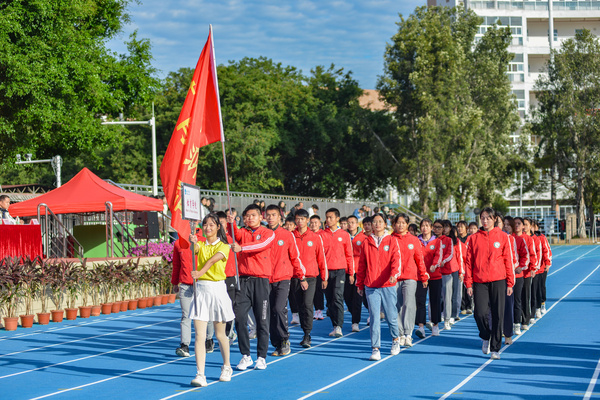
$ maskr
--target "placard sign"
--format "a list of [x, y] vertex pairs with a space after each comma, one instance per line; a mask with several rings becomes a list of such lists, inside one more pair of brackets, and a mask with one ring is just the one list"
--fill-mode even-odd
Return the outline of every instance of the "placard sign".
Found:
[[202, 220], [201, 209], [202, 208], [200, 200], [200, 188], [196, 186], [184, 183], [181, 184], [182, 202], [182, 219], [189, 220]]

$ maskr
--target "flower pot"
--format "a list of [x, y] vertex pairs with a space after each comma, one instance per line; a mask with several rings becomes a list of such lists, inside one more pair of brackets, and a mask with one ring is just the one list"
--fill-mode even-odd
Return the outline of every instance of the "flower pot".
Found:
[[146, 307], [149, 308], [153, 307], [154, 305], [154, 298], [152, 297], [146, 297]]
[[50, 313], [46, 313], [37, 313], [38, 320], [38, 324], [43, 325], [48, 325], [49, 323], [50, 317]]
[[17, 329], [18, 323], [18, 318], [16, 317], [4, 317], [4, 329], [7, 331], [13, 331]]
[[169, 295], [167, 294], [165, 294], [161, 296], [161, 304], [163, 305], [168, 304], [169, 299]]
[[51, 311], [52, 317], [52, 322], [62, 322], [64, 317], [64, 310], [53, 310]]
[[66, 319], [69, 320], [76, 320], [78, 312], [78, 309], [76, 308], [67, 308], [66, 311]]
[[128, 307], [129, 301], [123, 301], [121, 302], [120, 303], [120, 311], [123, 312], [128, 310]]
[[162, 296], [158, 295], [160, 296], [155, 296], [154, 299], [154, 306], [160, 306], [162, 303]]
[[99, 316], [101, 313], [102, 306], [98, 305], [95, 305], [91, 307], [91, 315], [94, 316]]
[[79, 313], [81, 318], [89, 318], [91, 314], [92, 308], [91, 306], [80, 306], [79, 309]]
[[111, 314], [112, 310], [112, 303], [105, 303], [101, 305], [101, 310], [102, 314]]
[[20, 316], [21, 322], [21, 326], [24, 328], [31, 328], [33, 324], [34, 316], [35, 315], [22, 315]]
[[120, 302], [116, 302], [112, 303], [112, 313], [119, 313], [120, 311]]
[[141, 309], [142, 309], [146, 308], [147, 304], [146, 306], [147, 301], [146, 298], [140, 298], [136, 301], [138, 301], [137, 307]]
[[128, 309], [131, 310], [136, 310], [138, 306], [138, 300], [129, 300], [128, 303]]
[[171, 303], [175, 303], [177, 295], [176, 293], [172, 293], [168, 295], [169, 297], [169, 301], [167, 302]]

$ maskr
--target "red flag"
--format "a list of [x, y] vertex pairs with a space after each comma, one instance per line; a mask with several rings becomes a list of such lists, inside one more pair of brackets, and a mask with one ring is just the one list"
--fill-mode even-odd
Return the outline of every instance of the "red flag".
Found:
[[208, 144], [224, 140], [219, 100], [216, 65], [215, 61], [211, 26], [208, 39], [203, 49], [198, 62], [183, 106], [172, 136], [161, 165], [160, 172], [163, 188], [172, 217], [171, 225], [178, 233], [181, 240], [180, 245], [185, 248], [189, 247], [188, 240], [190, 233], [189, 221], [182, 220], [181, 197], [181, 182], [195, 185], [198, 160], [199, 148]]

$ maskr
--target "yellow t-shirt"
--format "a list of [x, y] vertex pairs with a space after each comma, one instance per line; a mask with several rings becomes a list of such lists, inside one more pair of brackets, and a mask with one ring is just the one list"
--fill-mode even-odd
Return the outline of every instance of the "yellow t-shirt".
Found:
[[207, 272], [198, 279], [199, 280], [221, 281], [226, 279], [225, 268], [230, 250], [230, 246], [217, 239], [217, 241], [213, 243], [202, 242], [198, 242], [195, 249], [198, 251], [197, 258], [197, 270], [201, 270], [208, 260], [218, 253], [222, 253], [225, 257], [218, 261], [211, 266]]

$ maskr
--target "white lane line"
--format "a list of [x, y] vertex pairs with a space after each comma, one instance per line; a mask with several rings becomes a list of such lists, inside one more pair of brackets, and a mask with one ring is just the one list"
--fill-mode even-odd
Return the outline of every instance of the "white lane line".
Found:
[[157, 323], [140, 326], [123, 330], [111, 332], [106, 334], [96, 335], [84, 338], [71, 340], [71, 341], [62, 342], [30, 349], [0, 355], [0, 358], [10, 356], [12, 355], [25, 353], [38, 350], [43, 349], [54, 347], [66, 344], [84, 341], [101, 337], [109, 336], [125, 332], [131, 331], [162, 324], [180, 320], [180, 318], [175, 319], [165, 320]]
[[[438, 399], [443, 400], [447, 398], [461, 388], [493, 361], [490, 357], [483, 365], [482, 365], [461, 382], [448, 392]], [[591, 272], [568, 292], [553, 304], [541, 318], [536, 321], [536, 325], [542, 317], [543, 318], [548, 315], [549, 312], [564, 299], [568, 296], [600, 268], [600, 264]], [[529, 330], [524, 332], [520, 335], [513, 339], [513, 343], [515, 342], [525, 335]], [[507, 349], [512, 348], [512, 344], [511, 346], [506, 346], [501, 349], [499, 353], [503, 353]]]
[[27, 373], [41, 370], [61, 365], [63, 365], [92, 358], [113, 353], [138, 347], [171, 339], [179, 337], [179, 335], [175, 335], [170, 337], [147, 342], [138, 344], [131, 346], [116, 349], [83, 357], [62, 362], [44, 366], [32, 369], [22, 371], [8, 375], [0, 376], [0, 379], [11, 377]]
[[599, 248], [598, 247], [594, 247], [593, 249], [587, 252], [575, 259], [566, 264], [560, 268], [547, 275], [549, 277], [560, 271], [569, 265], [595, 250]]
[[600, 359], [595, 370], [592, 378], [589, 385], [583, 398], [583, 400], [589, 400], [593, 393], [593, 390], [597, 382], [598, 377], [600, 373]]
[[[299, 398], [298, 400], [303, 400], [313, 396], [322, 392], [347, 380], [359, 374], [372, 368], [381, 363], [386, 361], [396, 356], [390, 355], [378, 361], [371, 364], [366, 367], [351, 374], [339, 380], [321, 388], [311, 392], [304, 396]], [[414, 347], [419, 344], [432, 337], [431, 335], [414, 343], [413, 346]], [[472, 316], [470, 314], [465, 317], [460, 319], [455, 325]], [[400, 353], [410, 348], [408, 347], [405, 348], [401, 349]]]
[[[325, 345], [352, 335], [358, 332], [352, 332], [350, 333], [338, 338], [335, 338], [312, 347], [304, 349], [286, 356], [278, 358], [266, 364], [269, 365], [282, 361], [311, 350]], [[193, 387], [193, 388], [183, 391], [161, 399], [159, 400], [165, 400], [170, 399], [194, 391], [198, 391], [199, 387]], [[232, 378], [238, 377], [247, 373], [253, 371], [253, 369], [249, 369], [233, 375]], [[220, 382], [219, 381], [213, 381], [206, 386], [210, 386]], [[362, 331], [369, 328], [366, 326], [359, 330]]]
[[555, 257], [561, 256], [582, 246], [580, 245], [576, 245], [578, 246], [575, 246], [568, 250], [562, 252], [553, 256], [553, 257], [557, 256]]
[[54, 333], [54, 332], [92, 325], [106, 322], [115, 321], [147, 315], [156, 313], [160, 312], [171, 311], [173, 307], [152, 311], [148, 311], [126, 315], [121, 316], [113, 318], [112, 317], [101, 319], [93, 320], [65, 326], [59, 326], [51, 328], [44, 330], [38, 330], [7, 337], [0, 339], [0, 342], [8, 340], [21, 339], [19, 338], [27, 337], [50, 332]]

